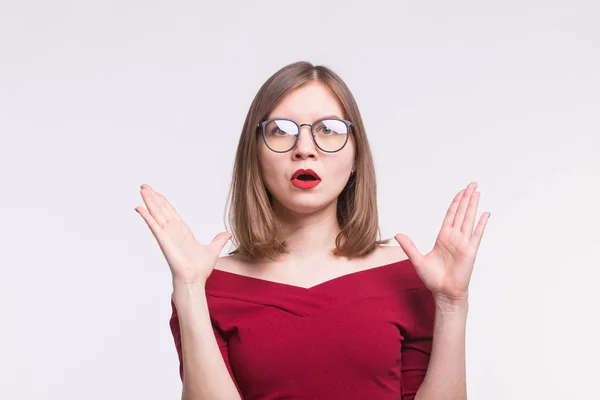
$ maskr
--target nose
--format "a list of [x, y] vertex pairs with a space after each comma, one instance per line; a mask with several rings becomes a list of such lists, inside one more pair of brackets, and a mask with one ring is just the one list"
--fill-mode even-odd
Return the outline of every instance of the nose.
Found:
[[[312, 133], [311, 128], [308, 124], [300, 125], [300, 130], [298, 134], [299, 136], [296, 145], [292, 151], [292, 157], [295, 159], [300, 159], [315, 158], [317, 153], [316, 146], [312, 137]], [[303, 135], [302, 129], [306, 126], [306, 134]]]

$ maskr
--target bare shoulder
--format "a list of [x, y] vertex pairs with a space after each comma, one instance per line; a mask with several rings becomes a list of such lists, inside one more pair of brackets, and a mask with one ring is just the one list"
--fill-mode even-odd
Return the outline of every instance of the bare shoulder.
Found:
[[230, 255], [222, 256], [218, 258], [214, 268], [220, 270], [233, 273], [239, 273], [237, 274], [244, 273], [247, 269], [248, 263], [243, 260], [242, 258], [237, 255], [233, 254], [234, 255]]
[[407, 255], [400, 246], [396, 246], [380, 245], [372, 254], [373, 259], [371, 263], [375, 265], [385, 265], [401, 261], [408, 259]]

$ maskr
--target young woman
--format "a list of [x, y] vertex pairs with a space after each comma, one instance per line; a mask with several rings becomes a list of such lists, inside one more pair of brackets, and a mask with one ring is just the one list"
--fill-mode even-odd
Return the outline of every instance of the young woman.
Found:
[[[400, 246], [386, 246], [379, 233], [374, 165], [361, 116], [351, 92], [339, 76], [327, 68], [300, 61], [280, 69], [264, 83], [252, 103], [243, 127], [236, 155], [229, 204], [230, 232], [220, 232], [209, 245], [199, 244], [171, 204], [147, 184], [142, 185], [141, 194], [146, 207], [136, 208], [157, 240], [172, 272], [173, 283], [171, 327], [179, 359], [184, 399], [328, 399], [384, 399], [453, 400], [466, 398], [465, 359], [465, 331], [468, 303], [468, 286], [476, 255], [490, 213], [483, 213], [474, 230], [479, 195], [474, 182], [457, 193], [449, 208], [432, 251], [422, 256], [409, 238], [399, 233], [394, 237]], [[218, 257], [230, 237], [236, 248], [228, 256]]]

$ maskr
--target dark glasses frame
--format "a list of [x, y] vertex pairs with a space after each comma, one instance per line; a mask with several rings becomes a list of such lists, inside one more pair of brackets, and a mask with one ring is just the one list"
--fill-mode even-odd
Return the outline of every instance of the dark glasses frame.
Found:
[[[275, 118], [263, 121], [259, 123], [256, 127], [261, 129], [263, 140], [266, 146], [272, 151], [278, 153], [285, 153], [290, 151], [295, 148], [299, 139], [301, 131], [301, 126], [310, 126], [311, 132], [311, 136], [315, 145], [322, 151], [328, 153], [335, 153], [341, 151], [345, 147], [348, 142], [348, 139], [352, 131], [349, 127], [353, 126], [352, 122], [340, 118], [330, 117], [326, 117], [315, 121], [311, 124], [299, 124], [293, 120], [285, 118]], [[343, 122], [347, 127], [348, 132], [346, 135], [346, 139], [343, 145], [337, 150], [332, 151], [326, 150], [319, 146], [315, 138], [315, 134], [314, 129], [315, 125], [325, 120], [337, 120]], [[295, 124], [298, 128], [298, 134], [295, 135], [296, 137], [294, 142], [288, 150], [280, 151], [275, 150], [270, 147], [267, 142], [265, 128], [267, 124], [273, 121], [277, 121], [278, 120], [282, 120], [291, 122]]]

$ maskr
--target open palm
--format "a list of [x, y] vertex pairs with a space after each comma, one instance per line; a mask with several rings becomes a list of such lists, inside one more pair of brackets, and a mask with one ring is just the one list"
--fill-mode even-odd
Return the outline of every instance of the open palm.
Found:
[[141, 188], [141, 194], [148, 209], [140, 206], [134, 208], [144, 219], [158, 243], [170, 267], [173, 277], [173, 284], [187, 284], [204, 283], [211, 273], [222, 249], [231, 236], [228, 232], [222, 232], [216, 235], [211, 244], [203, 245], [197, 241], [191, 231], [174, 208], [163, 195], [157, 192], [148, 185], [144, 184]]
[[477, 227], [473, 230], [480, 194], [476, 189], [477, 183], [472, 182], [455, 196], [447, 212], [440, 231], [431, 252], [423, 256], [417, 249], [413, 242], [405, 234], [397, 234], [395, 238], [406, 253], [414, 266], [417, 273], [423, 282], [435, 295], [442, 296], [450, 301], [459, 301], [467, 298], [469, 284], [476, 256], [490, 213], [485, 213], [480, 217]]

